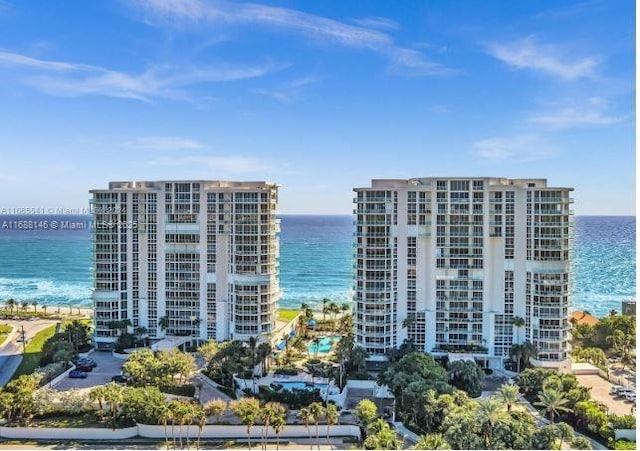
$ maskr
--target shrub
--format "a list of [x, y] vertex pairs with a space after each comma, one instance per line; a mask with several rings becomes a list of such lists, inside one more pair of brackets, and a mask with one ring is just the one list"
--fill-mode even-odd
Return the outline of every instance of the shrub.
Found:
[[183, 385], [164, 385], [160, 387], [160, 391], [167, 394], [171, 394], [179, 396], [192, 397], [195, 395], [195, 386], [191, 384], [185, 384]]
[[635, 450], [636, 448], [636, 443], [623, 439], [615, 441], [614, 445], [614, 449], [617, 450]]
[[273, 401], [283, 403], [288, 405], [290, 409], [299, 409], [317, 401], [322, 401], [318, 389], [312, 391], [304, 390], [295, 390], [291, 391], [287, 390], [276, 391], [269, 387], [260, 385], [258, 397], [265, 402], [271, 402]]
[[619, 416], [612, 413], [609, 417], [609, 421], [613, 429], [636, 429], [636, 418], [632, 415], [627, 415]]
[[282, 367], [278, 368], [273, 372], [276, 374], [288, 375], [293, 376], [297, 375], [299, 371], [298, 369], [292, 366], [288, 366], [286, 367]]

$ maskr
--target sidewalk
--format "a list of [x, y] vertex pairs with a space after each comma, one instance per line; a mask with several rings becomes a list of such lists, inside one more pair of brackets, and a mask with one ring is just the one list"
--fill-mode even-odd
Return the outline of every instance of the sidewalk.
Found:
[[405, 427], [402, 422], [394, 422], [392, 424], [395, 430], [401, 435], [405, 442], [405, 444], [409, 444], [414, 445], [418, 442], [420, 437], [416, 434]]

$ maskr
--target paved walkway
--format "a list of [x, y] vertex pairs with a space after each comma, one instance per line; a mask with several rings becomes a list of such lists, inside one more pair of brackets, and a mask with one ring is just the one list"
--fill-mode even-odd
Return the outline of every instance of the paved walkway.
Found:
[[197, 384], [201, 386], [199, 395], [199, 399], [202, 405], [214, 399], [221, 399], [228, 402], [233, 399], [218, 389], [216, 384], [207, 377], [203, 375], [198, 371], [194, 376], [191, 377], [190, 382], [197, 386]]
[[420, 437], [416, 434], [404, 426], [402, 422], [392, 422], [394, 428], [404, 440], [406, 446], [407, 444], [414, 445], [418, 442]]

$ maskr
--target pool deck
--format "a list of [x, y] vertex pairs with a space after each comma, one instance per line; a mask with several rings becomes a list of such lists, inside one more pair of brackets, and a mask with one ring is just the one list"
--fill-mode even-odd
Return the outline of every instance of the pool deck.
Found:
[[256, 382], [257, 385], [264, 385], [268, 386], [272, 383], [287, 382], [299, 382], [310, 383], [314, 382], [317, 384], [328, 384], [329, 382], [328, 378], [318, 377], [312, 377], [309, 373], [302, 372], [295, 376], [281, 375], [270, 373], [266, 376], [259, 379]]

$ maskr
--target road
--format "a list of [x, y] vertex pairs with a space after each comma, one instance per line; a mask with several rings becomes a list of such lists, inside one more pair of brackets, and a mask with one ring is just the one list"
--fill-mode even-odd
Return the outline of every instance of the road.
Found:
[[20, 330], [23, 325], [27, 342], [34, 337], [37, 332], [47, 327], [59, 322], [55, 320], [36, 320], [32, 321], [6, 320], [4, 323], [15, 327], [14, 332], [9, 335], [7, 340], [4, 345], [0, 348], [0, 386], [4, 386], [11, 378], [22, 360], [23, 343], [17, 341], [21, 335]]

